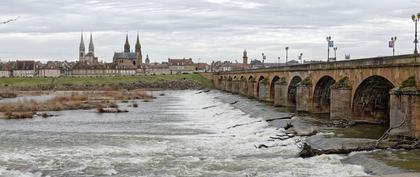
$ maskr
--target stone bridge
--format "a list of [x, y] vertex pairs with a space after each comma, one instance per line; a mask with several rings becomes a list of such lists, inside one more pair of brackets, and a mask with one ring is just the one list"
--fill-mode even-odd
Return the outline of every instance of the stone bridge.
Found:
[[330, 114], [330, 119], [342, 119], [361, 122], [384, 124], [394, 129], [392, 133], [420, 139], [420, 93], [417, 87], [420, 76], [420, 62], [418, 63], [414, 55], [402, 55], [393, 57], [383, 57], [341, 61], [326, 63], [320, 63], [296, 65], [275, 68], [214, 73], [213, 78], [214, 85], [218, 89], [271, 103], [275, 106], [295, 107], [297, 111], [304, 112]]

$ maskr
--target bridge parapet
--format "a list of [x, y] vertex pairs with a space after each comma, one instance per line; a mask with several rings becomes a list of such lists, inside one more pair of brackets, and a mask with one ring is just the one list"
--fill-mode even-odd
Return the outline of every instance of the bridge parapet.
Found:
[[[323, 70], [332, 70], [341, 69], [364, 68], [369, 68], [386, 67], [411, 66], [415, 65], [420, 67], [420, 63], [416, 63], [414, 62], [416, 58], [414, 55], [400, 55], [398, 56], [379, 57], [360, 59], [346, 60], [331, 62], [322, 62], [306, 64], [298, 64], [278, 67], [266, 68], [261, 69], [241, 70], [225, 72], [221, 72], [220, 74], [234, 74], [245, 73], [262, 72], [260, 73], [279, 71], [300, 71]], [[420, 60], [420, 56], [416, 57]]]

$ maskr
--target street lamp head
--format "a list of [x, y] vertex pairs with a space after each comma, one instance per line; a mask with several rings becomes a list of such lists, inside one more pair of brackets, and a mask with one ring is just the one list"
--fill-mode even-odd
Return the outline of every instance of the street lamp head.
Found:
[[284, 48], [287, 50], [290, 48], [288, 47]]
[[338, 48], [339, 47], [334, 47], [334, 50], [337, 50]]
[[420, 18], [420, 13], [418, 13], [417, 16], [417, 20], [419, 20]]
[[328, 41], [332, 40], [331, 39], [331, 36], [327, 36], [326, 39]]
[[413, 21], [416, 21], [416, 15], [413, 14], [411, 17]]

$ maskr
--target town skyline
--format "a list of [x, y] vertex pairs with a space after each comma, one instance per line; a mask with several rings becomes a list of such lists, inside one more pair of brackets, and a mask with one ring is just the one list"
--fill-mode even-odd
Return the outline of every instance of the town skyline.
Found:
[[[343, 59], [345, 54], [350, 54], [352, 58], [360, 58], [392, 55], [392, 51], [388, 47], [388, 42], [392, 36], [397, 36], [396, 47], [396, 54], [408, 54], [413, 52], [414, 25], [409, 16], [415, 12], [420, 3], [412, 0], [399, 1], [397, 5], [391, 1], [369, 1], [340, 2], [328, 1], [322, 3], [302, 0], [297, 2], [293, 1], [273, 2], [215, 0], [168, 2], [155, 2], [145, 3], [127, 0], [120, 3], [113, 0], [104, 2], [67, 0], [58, 2], [35, 1], [30, 3], [23, 1], [3, 1], [1, 21], [20, 16], [19, 20], [0, 26], [0, 59], [3, 61], [19, 59], [33, 59], [43, 61], [52, 60], [67, 61], [78, 61], [78, 47], [81, 31], [92, 32], [95, 42], [96, 52], [99, 59], [109, 63], [114, 53], [123, 50], [122, 46], [128, 32], [130, 43], [134, 44], [136, 34], [139, 33], [144, 55], [148, 54], [153, 62], [160, 62], [172, 58], [192, 58], [196, 61], [209, 63], [214, 60], [241, 61], [242, 51], [247, 48], [250, 59], [261, 59], [261, 53], [265, 53], [268, 62], [277, 63], [277, 57], [281, 56], [281, 62], [285, 62], [285, 47], [290, 47], [289, 53], [290, 59], [297, 59], [299, 54], [303, 52], [305, 60], [326, 60], [326, 45], [325, 36], [331, 36], [338, 48], [337, 55], [339, 59]], [[46, 12], [41, 10], [46, 7], [53, 10]], [[118, 11], [119, 15], [110, 15]], [[81, 11], [76, 9], [90, 9]]]

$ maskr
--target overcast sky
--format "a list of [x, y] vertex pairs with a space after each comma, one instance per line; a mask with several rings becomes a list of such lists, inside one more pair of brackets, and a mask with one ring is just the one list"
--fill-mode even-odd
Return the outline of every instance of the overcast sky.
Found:
[[[413, 13], [420, 12], [420, 0], [152, 0], [146, 1], [129, 0], [0, 0], [0, 22], [20, 15], [20, 20], [8, 24], [0, 25], [0, 57], [2, 61], [11, 59], [66, 60], [78, 60], [78, 49], [81, 30], [93, 32], [97, 57], [107, 62], [112, 61], [113, 52], [122, 51], [126, 32], [130, 37], [131, 46], [134, 46], [136, 32], [140, 32], [143, 54], [149, 54], [152, 61], [163, 61], [170, 57], [175, 58], [191, 57], [202, 62], [216, 60], [241, 60], [243, 49], [247, 49], [250, 57], [260, 59], [262, 51], [268, 56], [269, 62], [277, 62], [277, 57], [285, 58], [285, 47], [290, 46], [289, 54], [291, 59], [297, 58], [300, 53], [304, 53], [304, 59], [325, 60], [327, 53], [326, 35], [331, 35], [338, 48], [338, 58], [344, 58], [344, 54], [351, 54], [352, 58], [392, 55], [392, 50], [388, 48], [388, 42], [392, 36], [397, 36], [397, 54], [406, 54], [413, 51], [414, 25], [410, 17]], [[88, 42], [88, 33], [85, 33], [85, 42]]]

